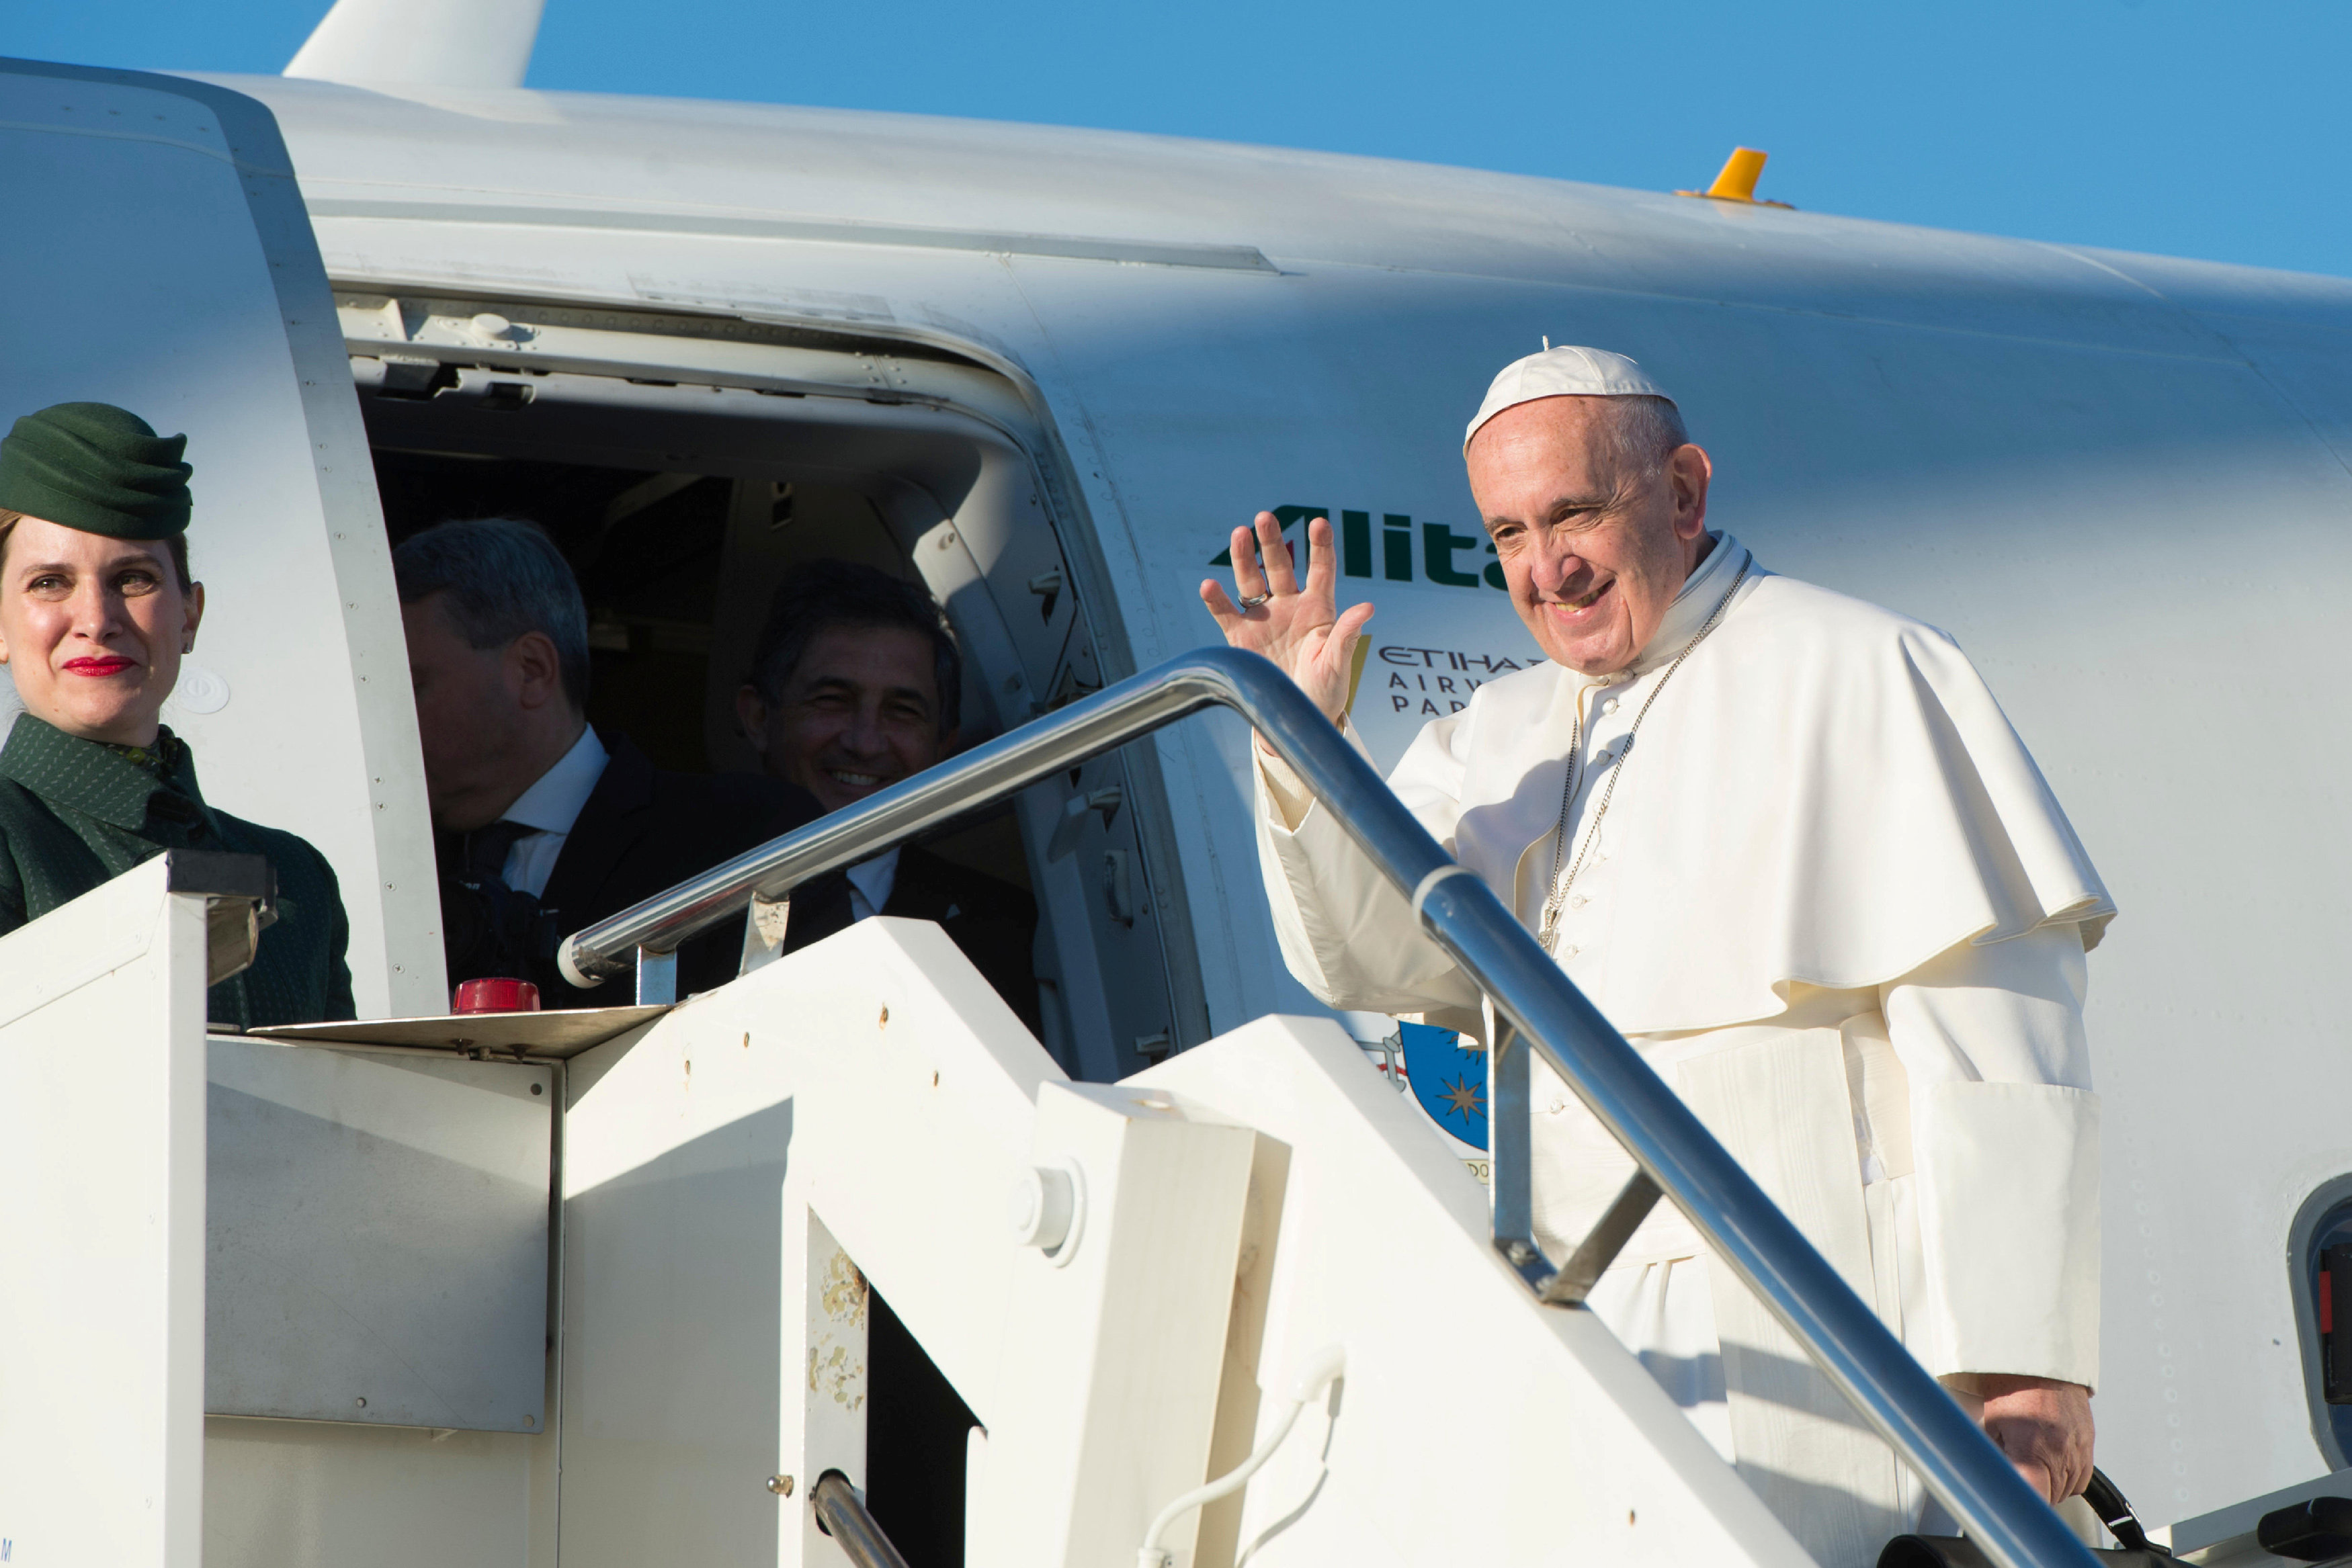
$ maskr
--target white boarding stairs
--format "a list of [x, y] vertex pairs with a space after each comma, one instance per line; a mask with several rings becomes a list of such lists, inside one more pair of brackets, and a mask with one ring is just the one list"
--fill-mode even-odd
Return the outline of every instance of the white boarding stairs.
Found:
[[[974, 1565], [1130, 1564], [1163, 1505], [1237, 1465], [1287, 1413], [1294, 1374], [1335, 1346], [1346, 1361], [1237, 1497], [1181, 1517], [1160, 1536], [1176, 1563], [1293, 1563], [1585, 1561], [1801, 1564], [1808, 1560], [1594, 1317], [1541, 1307], [1490, 1248], [1485, 1192], [1330, 1021], [1267, 1017], [1118, 1085], [1073, 1084], [934, 925], [871, 919], [571, 1060], [562, 1076], [563, 1485], [653, 1538], [681, 1481], [749, 1492], [769, 1474], [797, 1478], [778, 1509], [780, 1564], [849, 1563], [804, 1500], [826, 1471], [865, 1477], [866, 1281], [880, 1289], [982, 1423], [971, 1446], [967, 1562]], [[196, 1564], [204, 1479], [206, 1054], [220, 1090], [295, 1102], [316, 1057], [387, 1061], [378, 1049], [205, 1038], [205, 898], [171, 891], [162, 861], [131, 873], [7, 940], [39, 966], [11, 964], [0, 1046], [1, 1184], [16, 1260], [4, 1330], [11, 1397], [0, 1406], [0, 1468], [16, 1560]], [[781, 1346], [776, 1432], [710, 1433], [678, 1391], [708, 1385], [722, 1348], [767, 1334]], [[1076, 1199], [1051, 1255], [1009, 1228], [1007, 1197], [1043, 1170]], [[620, 1560], [587, 1530], [564, 1534], [564, 1563]], [[398, 1137], [391, 1096], [348, 1122]], [[744, 1278], [746, 1250], [780, 1259], [773, 1279]], [[105, 1092], [89, 1092], [89, 1051], [103, 1040]]]
[[[1547, 1058], [2000, 1563], [2085, 1563], [2084, 1550], [1476, 882], [1460, 874], [1272, 665], [1220, 649], [1136, 676], [568, 941], [574, 973], [609, 973], [636, 949], [640, 1001], [656, 1008], [682, 935], [933, 822], [1215, 703], [1248, 716], [1415, 899], [1426, 924], [1517, 1025], [1496, 1059], [1494, 1202], [1333, 1022], [1267, 1016], [1114, 1086], [1071, 1082], [935, 925], [877, 917], [668, 1010], [540, 1016], [513, 1039], [449, 1040], [450, 1020], [206, 1038], [204, 985], [249, 954], [256, 892], [206, 856], [156, 860], [0, 941], [0, 1221], [11, 1282], [0, 1294], [0, 1532], [25, 1563], [373, 1563], [336, 1532], [469, 1507], [467, 1471], [391, 1443], [372, 1421], [519, 1444], [534, 1524], [511, 1548], [444, 1552], [446, 1562], [888, 1563], [856, 1496], [867, 1466], [868, 1290], [879, 1291], [978, 1418], [967, 1458], [966, 1563], [997, 1568], [1494, 1563], [1806, 1563], [1810, 1559], [1597, 1319], [1573, 1301], [1613, 1246], [1604, 1235], [1559, 1270], [1524, 1246], [1529, 1047]], [[291, 1487], [205, 1412], [299, 1418], [352, 1440], [306, 1439], [299, 1530], [289, 1525]], [[1264, 1463], [1223, 1497], [1187, 1500], [1255, 1455]], [[1637, 1177], [1618, 1228], [1655, 1194]]]
[[[782, 1167], [782, 1270], [773, 1302], [784, 1380], [774, 1453], [740, 1455], [738, 1474], [766, 1462], [806, 1489], [827, 1471], [864, 1477], [866, 1281], [880, 1291], [980, 1418], [970, 1458], [966, 1562], [975, 1565], [1130, 1564], [1164, 1505], [1238, 1465], [1287, 1414], [1297, 1374], [1336, 1346], [1345, 1364], [1236, 1499], [1176, 1520], [1160, 1539], [1177, 1564], [1264, 1563], [1624, 1561], [1803, 1563], [1803, 1554], [1596, 1318], [1541, 1307], [1490, 1248], [1484, 1191], [1330, 1021], [1266, 1017], [1118, 1085], [1071, 1083], [935, 925], [876, 918], [687, 1005], [642, 1034], [577, 1059], [565, 1130], [568, 1244], [594, 1251], [599, 1278], [566, 1275], [566, 1317], [674, 1322], [744, 1310], [725, 1269], [681, 1278], [678, 1230], [726, 1246], [691, 1181], [662, 1184], [675, 1197], [601, 1224], [586, 1218], [598, 1187], [647, 1177], [789, 1106], [790, 1149], [740, 1144], [742, 1157]], [[1026, 1242], [1008, 1221], [1008, 1197], [1043, 1186], [1071, 1196], [1067, 1219]], [[828, 1565], [845, 1561], [804, 1508], [780, 1561]], [[646, 1429], [656, 1409], [574, 1411], [616, 1429]], [[625, 1461], [587, 1484], [626, 1487]], [[651, 1388], [671, 1381], [640, 1362], [632, 1377]], [[675, 1374], [691, 1377], [697, 1353], [683, 1347]]]

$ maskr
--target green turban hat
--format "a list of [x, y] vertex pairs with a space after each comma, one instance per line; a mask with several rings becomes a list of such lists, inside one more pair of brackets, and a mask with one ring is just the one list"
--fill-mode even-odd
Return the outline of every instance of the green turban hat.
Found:
[[0, 445], [0, 507], [86, 532], [126, 539], [158, 539], [184, 534], [191, 516], [190, 465], [181, 460], [186, 436], [162, 437], [145, 422], [124, 409], [99, 402], [66, 402], [19, 418]]

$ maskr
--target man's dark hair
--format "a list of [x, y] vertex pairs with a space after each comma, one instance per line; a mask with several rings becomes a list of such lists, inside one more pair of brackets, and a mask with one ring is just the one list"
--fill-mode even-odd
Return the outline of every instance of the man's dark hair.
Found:
[[838, 628], [906, 628], [931, 640], [939, 699], [939, 728], [943, 735], [960, 727], [962, 665], [961, 652], [940, 608], [924, 588], [871, 566], [835, 559], [818, 559], [791, 568], [777, 588], [757, 642], [746, 681], [772, 706], [779, 701], [812, 641], [821, 632]]
[[449, 616], [469, 646], [478, 651], [503, 648], [526, 632], [536, 631], [549, 637], [557, 650], [562, 690], [575, 710], [585, 710], [591, 679], [585, 606], [572, 571], [550, 537], [534, 524], [508, 517], [445, 521], [410, 537], [392, 552], [399, 601], [406, 606], [446, 591]]

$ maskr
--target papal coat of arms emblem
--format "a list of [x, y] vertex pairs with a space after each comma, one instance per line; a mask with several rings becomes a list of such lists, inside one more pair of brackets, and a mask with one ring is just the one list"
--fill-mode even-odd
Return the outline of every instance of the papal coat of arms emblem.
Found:
[[1484, 1045], [1474, 1037], [1433, 1026], [1407, 1022], [1398, 1025], [1408, 1084], [1423, 1109], [1448, 1134], [1483, 1153], [1488, 1146], [1487, 1087], [1487, 1056]]

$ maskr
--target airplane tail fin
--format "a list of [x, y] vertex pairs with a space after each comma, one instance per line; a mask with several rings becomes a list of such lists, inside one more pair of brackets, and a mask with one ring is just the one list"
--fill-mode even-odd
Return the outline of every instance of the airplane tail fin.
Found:
[[448, 88], [518, 88], [522, 85], [541, 20], [544, 0], [338, 0], [283, 71], [284, 76], [346, 82], [380, 82]]

